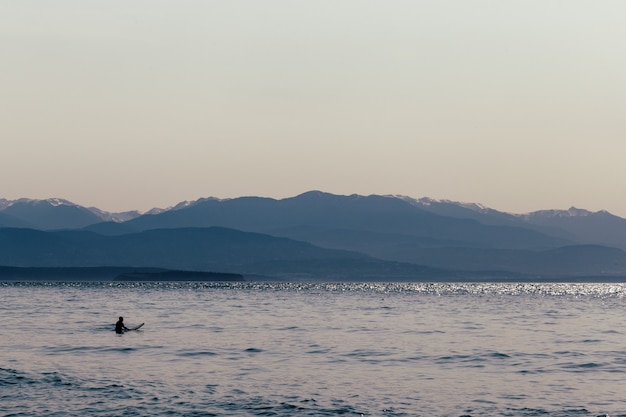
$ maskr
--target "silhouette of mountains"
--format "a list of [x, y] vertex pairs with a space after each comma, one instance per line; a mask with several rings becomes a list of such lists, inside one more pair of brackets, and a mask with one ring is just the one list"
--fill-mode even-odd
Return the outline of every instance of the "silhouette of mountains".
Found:
[[286, 279], [477, 279], [518, 279], [596, 276], [614, 277], [626, 274], [626, 220], [606, 212], [593, 213], [578, 209], [543, 211], [522, 215], [501, 212], [478, 205], [395, 196], [342, 196], [314, 191], [285, 199], [246, 197], [223, 200], [210, 198], [181, 203], [169, 209], [152, 211], [143, 215], [136, 212], [112, 214], [93, 208], [85, 208], [63, 200], [0, 200], [0, 241], [0, 265], [37, 267], [135, 266], [185, 270], [229, 272]]
[[87, 226], [105, 221], [125, 221], [141, 215], [135, 211], [119, 213], [110, 213], [93, 207], [87, 208], [62, 199], [33, 200], [29, 199], [10, 200], [0, 199], [0, 227], [28, 227], [41, 230], [72, 229], [82, 228]]
[[40, 231], [32, 229], [0, 228], [0, 265], [23, 267], [73, 267], [82, 268], [103, 266], [146, 269], [153, 268], [234, 273], [241, 273], [245, 275], [289, 279], [323, 278], [339, 280], [348, 279], [383, 279], [387, 276], [404, 279], [426, 278], [434, 275], [447, 276], [447, 272], [416, 265], [382, 261], [359, 253], [321, 248], [306, 242], [223, 228], [200, 228], [156, 229], [112, 237], [84, 231]]
[[219, 226], [254, 232], [273, 234], [287, 233], [290, 229], [306, 227], [318, 230], [361, 230], [375, 233], [398, 234], [436, 239], [448, 243], [453, 242], [474, 245], [495, 245], [509, 247], [554, 247], [567, 241], [519, 227], [497, 226], [486, 225], [472, 219], [441, 216], [421, 209], [401, 199], [379, 196], [339, 196], [317, 192], [309, 192], [293, 198], [278, 200], [265, 198], [247, 197], [228, 200], [204, 200], [180, 209], [167, 211], [154, 215], [141, 216], [121, 224], [117, 223], [101, 224], [87, 229], [106, 234], [113, 234], [161, 228], [202, 227]]

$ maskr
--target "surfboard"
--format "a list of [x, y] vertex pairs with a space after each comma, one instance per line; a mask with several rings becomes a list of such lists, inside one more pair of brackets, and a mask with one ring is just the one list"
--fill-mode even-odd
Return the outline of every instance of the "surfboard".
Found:
[[142, 323], [134, 327], [130, 328], [128, 328], [128, 331], [135, 330], [137, 330], [141, 328], [144, 324], [145, 323]]

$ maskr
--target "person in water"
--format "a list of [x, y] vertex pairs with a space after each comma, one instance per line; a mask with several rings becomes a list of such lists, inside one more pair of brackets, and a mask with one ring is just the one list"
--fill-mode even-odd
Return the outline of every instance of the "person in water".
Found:
[[118, 321], [116, 323], [115, 327], [115, 331], [117, 334], [121, 334], [126, 330], [130, 330], [124, 325], [123, 321], [123, 317], [120, 316]]

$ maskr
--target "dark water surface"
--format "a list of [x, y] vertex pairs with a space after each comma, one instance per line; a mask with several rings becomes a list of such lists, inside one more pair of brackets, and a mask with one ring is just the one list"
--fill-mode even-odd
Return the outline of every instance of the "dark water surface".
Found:
[[[626, 285], [620, 284], [250, 284], [150, 283], [146, 284], [78, 283], [0, 283], [0, 416], [361, 416], [626, 416]], [[112, 329], [119, 314], [128, 326], [145, 322], [143, 329], [117, 336]]]

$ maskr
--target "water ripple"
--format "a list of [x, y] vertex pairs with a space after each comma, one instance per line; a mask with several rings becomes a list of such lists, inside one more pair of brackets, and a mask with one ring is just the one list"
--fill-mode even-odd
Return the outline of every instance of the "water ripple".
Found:
[[[440, 416], [505, 417], [626, 416], [621, 388], [626, 367], [624, 343], [622, 284], [442, 283], [30, 283], [1, 283], [0, 293], [3, 321], [12, 325], [0, 327], [0, 415], [183, 416]], [[146, 322], [145, 330], [117, 336], [110, 329], [119, 314], [132, 323]]]

